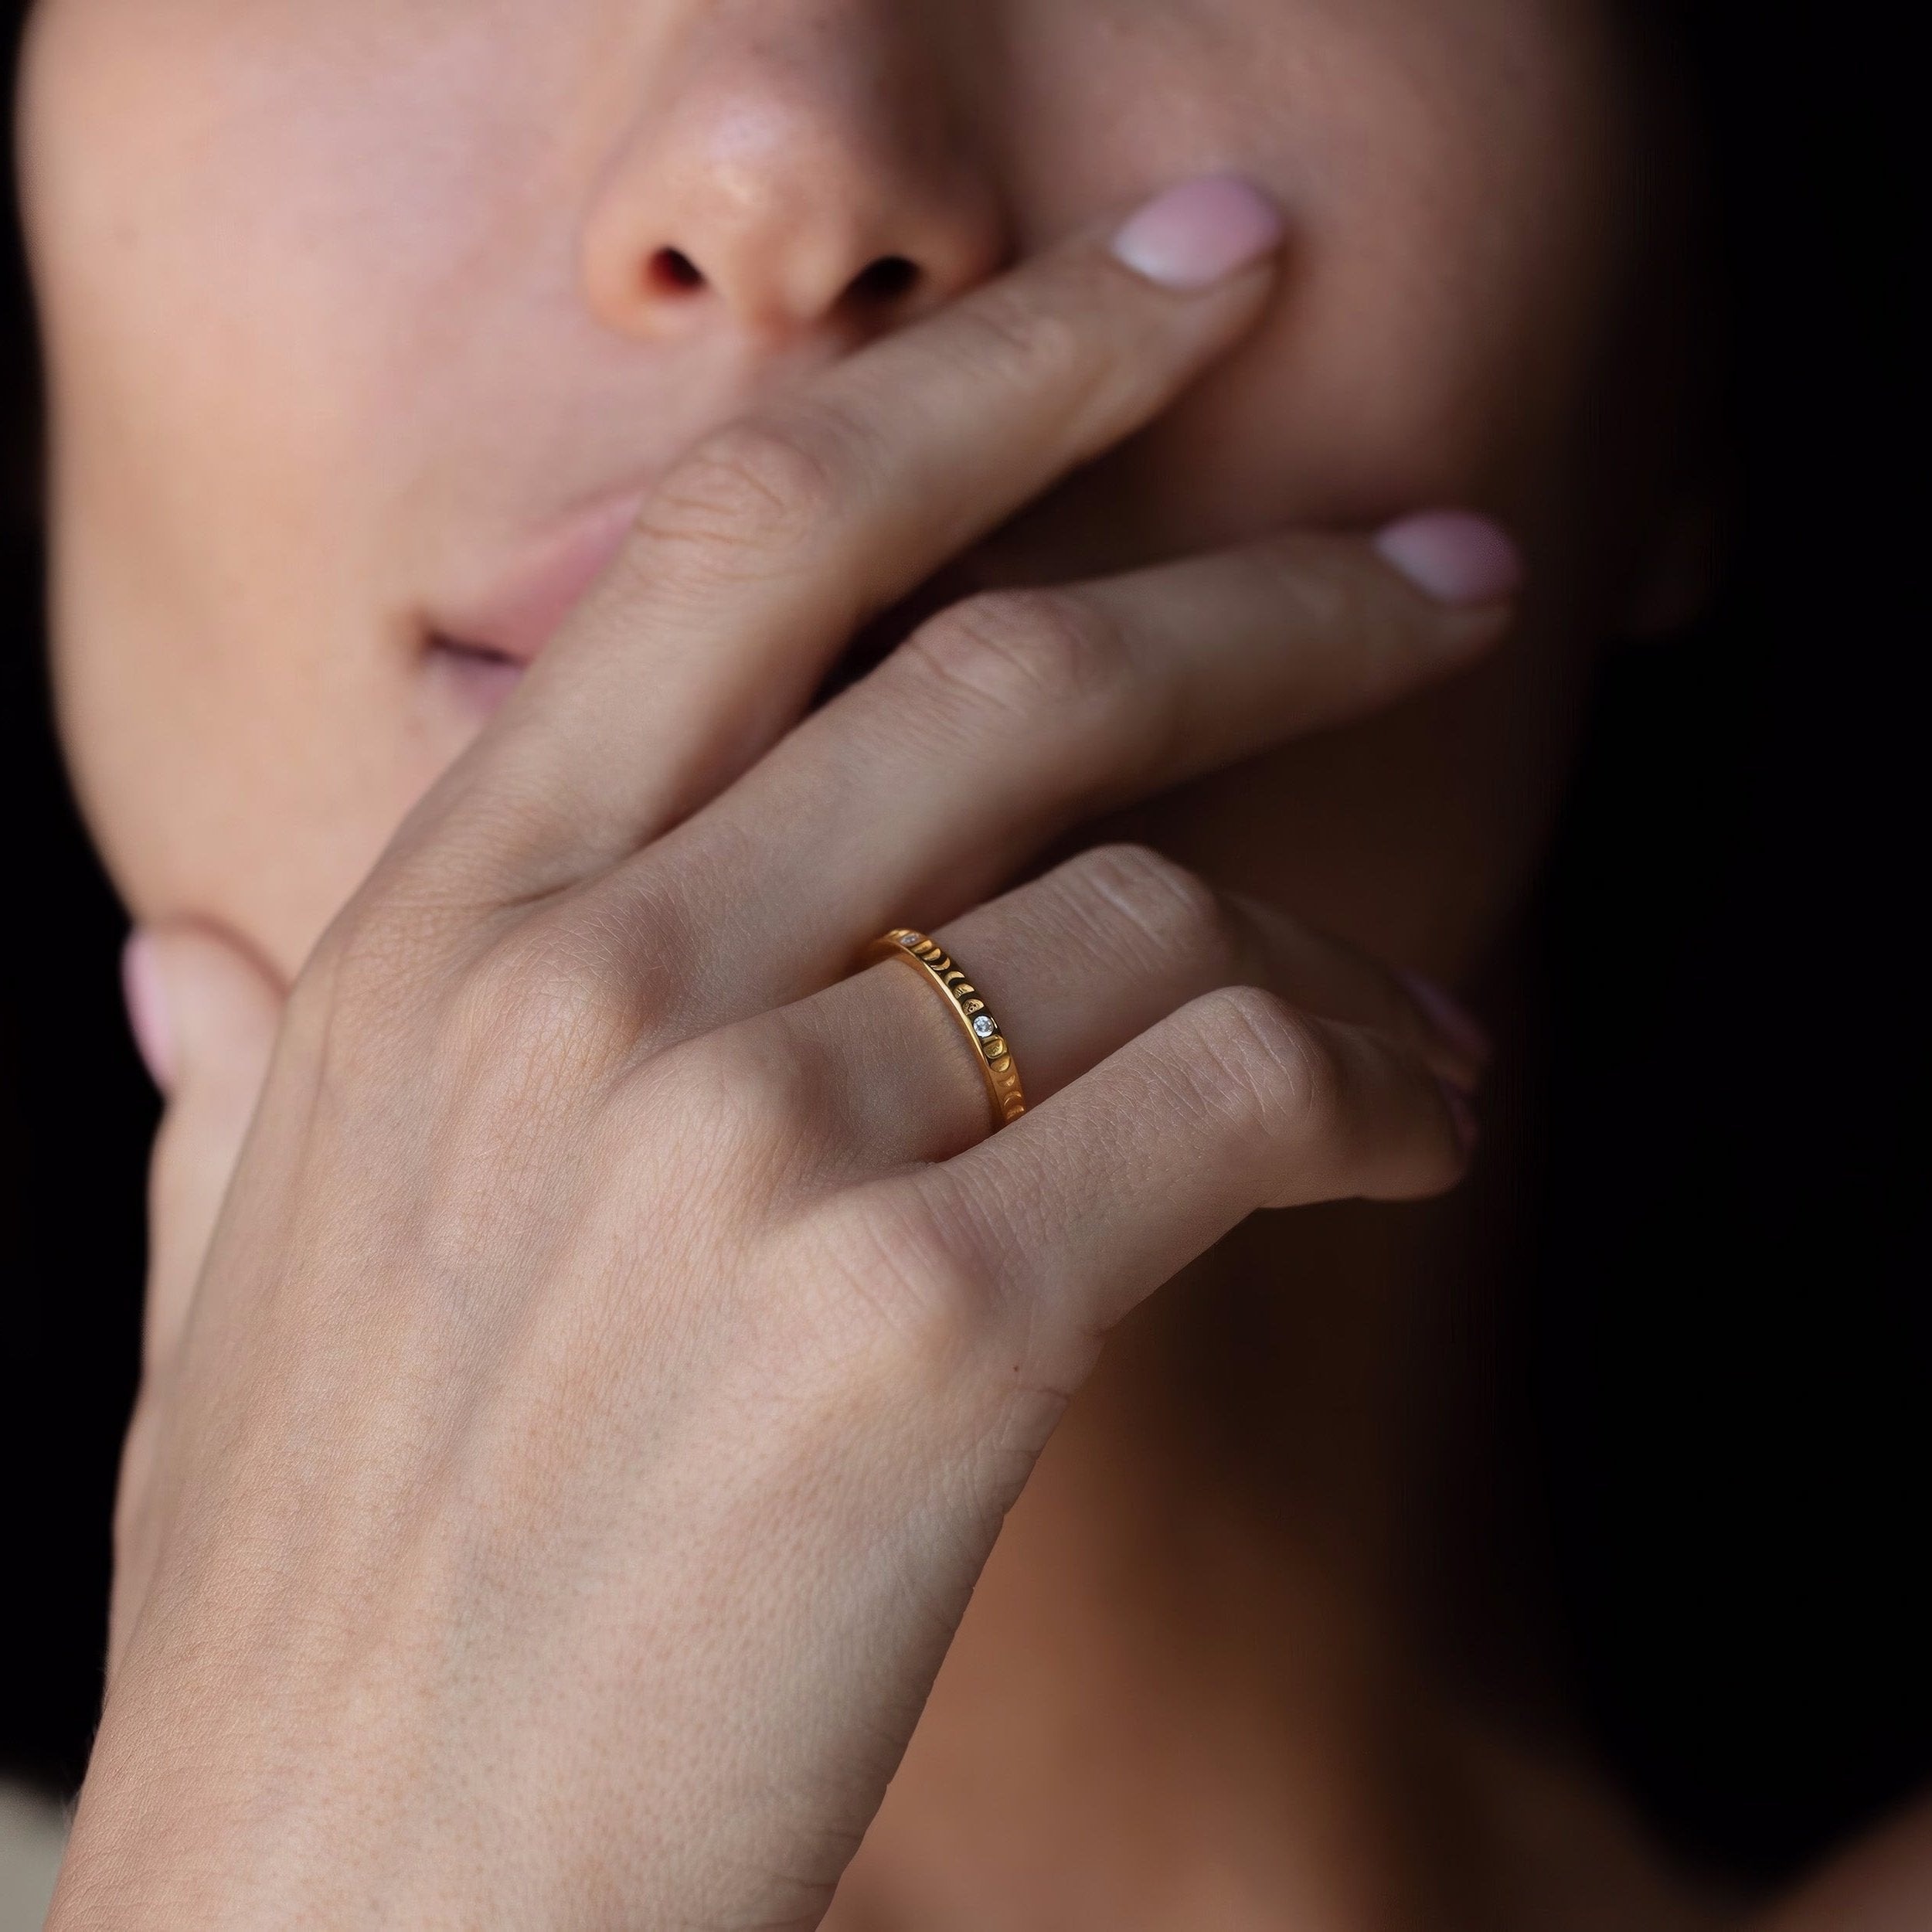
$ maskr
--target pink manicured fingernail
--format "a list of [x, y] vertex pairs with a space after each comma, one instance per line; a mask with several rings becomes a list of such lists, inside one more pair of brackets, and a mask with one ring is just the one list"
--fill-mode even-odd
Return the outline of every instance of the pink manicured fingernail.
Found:
[[171, 1088], [175, 1070], [174, 1032], [165, 991], [151, 941], [145, 933], [137, 928], [129, 938], [123, 953], [122, 975], [124, 999], [132, 1035], [150, 1077], [165, 1094]]
[[1450, 605], [1468, 605], [1490, 602], [1512, 594], [1519, 587], [1523, 573], [1521, 556], [1512, 539], [1494, 522], [1470, 512], [1444, 509], [1411, 515], [1389, 525], [1376, 536], [1374, 545], [1383, 559], [1430, 597]]
[[1142, 206], [1114, 235], [1112, 251], [1123, 264], [1151, 281], [1178, 291], [1205, 289], [1258, 260], [1277, 247], [1284, 233], [1281, 216], [1272, 202], [1251, 184], [1234, 175], [1202, 178], [1169, 189]]
[[1445, 988], [1422, 975], [1403, 970], [1397, 975], [1421, 1012], [1452, 1049], [1478, 1063], [1486, 1063], [1492, 1053], [1492, 1044], [1485, 1029]]
[[1472, 1154], [1480, 1138], [1480, 1126], [1467, 1098], [1448, 1082], [1440, 1080], [1437, 1082], [1459, 1137], [1462, 1151], [1465, 1158]]

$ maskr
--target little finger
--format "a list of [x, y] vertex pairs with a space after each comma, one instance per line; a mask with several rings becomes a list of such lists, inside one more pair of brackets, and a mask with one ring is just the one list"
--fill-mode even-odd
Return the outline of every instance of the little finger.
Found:
[[1207, 995], [1173, 1014], [1012, 1126], [949, 1161], [872, 1184], [914, 1198], [879, 1204], [903, 1225], [922, 1221], [961, 1277], [992, 1287], [1012, 1311], [1015, 1332], [1037, 1338], [1036, 1374], [1063, 1386], [1079, 1378], [1100, 1335], [1253, 1211], [1345, 1199], [1407, 1199], [1439, 1193], [1454, 1185], [1465, 1171], [1474, 1138], [1467, 1111], [1417, 1056], [1378, 1032], [1301, 1012], [1267, 991], [1236, 986]]

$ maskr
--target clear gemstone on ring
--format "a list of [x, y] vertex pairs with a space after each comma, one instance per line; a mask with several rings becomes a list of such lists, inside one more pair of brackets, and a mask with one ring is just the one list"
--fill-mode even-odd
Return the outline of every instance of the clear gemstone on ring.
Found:
[[996, 1023], [989, 1014], [981, 1013], [974, 1018], [971, 1022], [972, 1029], [977, 1037], [982, 1041], [991, 1039], [997, 1031]]

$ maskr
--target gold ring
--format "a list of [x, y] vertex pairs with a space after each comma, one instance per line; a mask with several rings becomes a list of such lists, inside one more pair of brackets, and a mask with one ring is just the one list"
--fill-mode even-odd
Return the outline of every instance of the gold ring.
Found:
[[872, 944], [863, 957], [866, 964], [894, 956], [915, 967], [942, 995], [973, 1048], [986, 1084], [996, 1129], [1019, 1118], [1026, 1111], [1023, 1089], [1013, 1055], [996, 1022], [961, 968], [928, 936], [910, 929], [896, 929]]

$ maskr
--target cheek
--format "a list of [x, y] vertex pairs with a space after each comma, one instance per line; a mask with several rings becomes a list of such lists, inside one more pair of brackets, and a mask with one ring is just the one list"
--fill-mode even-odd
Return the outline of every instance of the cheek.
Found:
[[451, 354], [467, 339], [479, 294], [513, 272], [532, 273], [558, 225], [543, 189], [560, 164], [551, 130], [574, 124], [563, 108], [583, 90], [560, 36], [518, 29], [512, 7], [464, 9], [421, 0], [400, 28], [388, 0], [333, 0], [327, 9], [277, 0], [54, 0], [37, 19], [25, 79], [27, 208], [60, 402], [82, 436], [117, 444], [157, 522], [195, 521], [206, 543], [209, 476], [179, 474], [181, 462], [226, 479], [230, 506], [243, 488], [272, 492], [257, 522], [306, 522], [327, 488], [379, 513], [390, 471], [383, 450], [408, 438]]
[[189, 910], [230, 922], [292, 968], [420, 791], [463, 742], [463, 719], [425, 701], [395, 550], [420, 475], [424, 417], [478, 285], [502, 277], [501, 253], [527, 247], [536, 223], [505, 222], [549, 165], [541, 130], [565, 118], [509, 113], [531, 87], [569, 91], [561, 59], [503, 30], [508, 11], [421, 3], [406, 36], [374, 31], [396, 9], [338, 0], [328, 9], [187, 0], [49, 0], [37, 16], [23, 77], [26, 203], [49, 357], [54, 433], [55, 623], [61, 717], [83, 804], [118, 884], [144, 917]]
[[1293, 520], [1362, 524], [1437, 501], [1478, 503], [1515, 518], [1539, 509], [1599, 396], [1607, 328], [1628, 270], [1631, 222], [1623, 175], [1633, 132], [1622, 53], [1589, 0], [1199, 0], [1170, 10], [1162, 32], [1101, 32], [1085, 8], [1047, 9], [1032, 65], [1043, 76], [1083, 75], [1083, 84], [1029, 103], [1026, 124], [1041, 138], [1019, 158], [1028, 206], [1065, 223], [1197, 168], [1233, 167], [1263, 180], [1287, 209], [1292, 234], [1280, 298], [1251, 343], [1145, 438], [1112, 462], [1108, 512], [1135, 534], [1189, 546], [1239, 538]]

